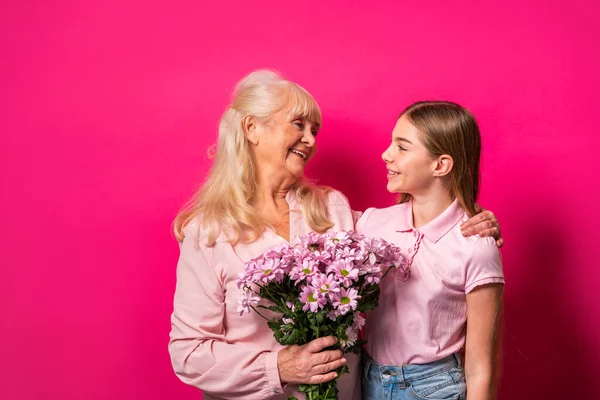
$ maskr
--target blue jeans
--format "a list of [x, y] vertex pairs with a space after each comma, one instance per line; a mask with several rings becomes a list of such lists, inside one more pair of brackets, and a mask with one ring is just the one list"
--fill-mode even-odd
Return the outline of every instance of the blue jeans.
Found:
[[378, 365], [367, 356], [365, 361], [362, 380], [363, 400], [466, 400], [466, 384], [464, 370], [459, 356], [455, 354], [437, 361], [425, 364], [410, 364], [402, 366], [386, 366]]

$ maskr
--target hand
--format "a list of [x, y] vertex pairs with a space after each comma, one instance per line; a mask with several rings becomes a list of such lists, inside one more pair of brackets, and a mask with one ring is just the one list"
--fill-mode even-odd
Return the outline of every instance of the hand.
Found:
[[467, 236], [478, 234], [482, 237], [493, 237], [496, 241], [497, 248], [501, 248], [504, 244], [504, 241], [501, 235], [499, 223], [494, 214], [489, 210], [484, 210], [477, 205], [476, 209], [479, 213], [463, 223], [461, 226], [462, 235]]
[[334, 370], [344, 365], [346, 361], [341, 350], [330, 350], [322, 351], [325, 347], [333, 346], [337, 341], [336, 337], [330, 336], [316, 339], [302, 346], [292, 345], [280, 350], [278, 354], [278, 366], [281, 383], [306, 384], [317, 384], [327, 382], [336, 378], [337, 374]]

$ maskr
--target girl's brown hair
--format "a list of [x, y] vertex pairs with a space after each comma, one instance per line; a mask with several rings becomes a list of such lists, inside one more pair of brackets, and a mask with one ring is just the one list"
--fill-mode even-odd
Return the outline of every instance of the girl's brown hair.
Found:
[[[454, 196], [471, 217], [475, 215], [475, 202], [478, 196], [481, 143], [480, 131], [477, 123], [473, 115], [463, 107], [455, 103], [444, 101], [421, 101], [408, 106], [399, 116], [405, 116], [419, 131], [421, 141], [432, 157], [438, 157], [444, 154], [451, 156], [453, 160], [453, 167], [450, 173], [449, 188]], [[411, 199], [411, 194], [402, 194], [398, 202], [403, 203]]]

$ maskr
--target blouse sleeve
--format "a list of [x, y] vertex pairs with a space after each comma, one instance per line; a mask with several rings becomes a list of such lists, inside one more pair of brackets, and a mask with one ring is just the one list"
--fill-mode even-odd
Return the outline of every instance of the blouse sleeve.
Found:
[[209, 394], [225, 399], [247, 400], [264, 399], [283, 393], [277, 366], [277, 352], [270, 352], [244, 345], [231, 344], [226, 340], [224, 323], [225, 303], [225, 292], [221, 271], [212, 263], [211, 248], [206, 248], [203, 243], [197, 244], [194, 234], [187, 233], [180, 247], [180, 256], [177, 268], [177, 281], [174, 299], [174, 311], [172, 315], [169, 349], [173, 367], [176, 374], [183, 382], [196, 387]]
[[355, 212], [351, 208], [348, 200], [340, 191], [332, 191], [329, 195], [329, 202], [328, 206], [329, 218], [335, 224], [330, 230], [337, 231], [345, 230], [346, 231], [354, 230], [355, 224]]

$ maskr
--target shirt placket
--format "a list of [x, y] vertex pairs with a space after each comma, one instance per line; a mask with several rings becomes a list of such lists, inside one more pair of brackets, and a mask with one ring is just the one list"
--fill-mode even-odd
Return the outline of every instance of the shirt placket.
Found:
[[414, 238], [414, 244], [407, 250], [408, 266], [410, 268], [411, 268], [415, 257], [420, 247], [423, 238], [423, 234], [415, 229], [409, 229], [411, 230], [407, 232], [410, 232]]

